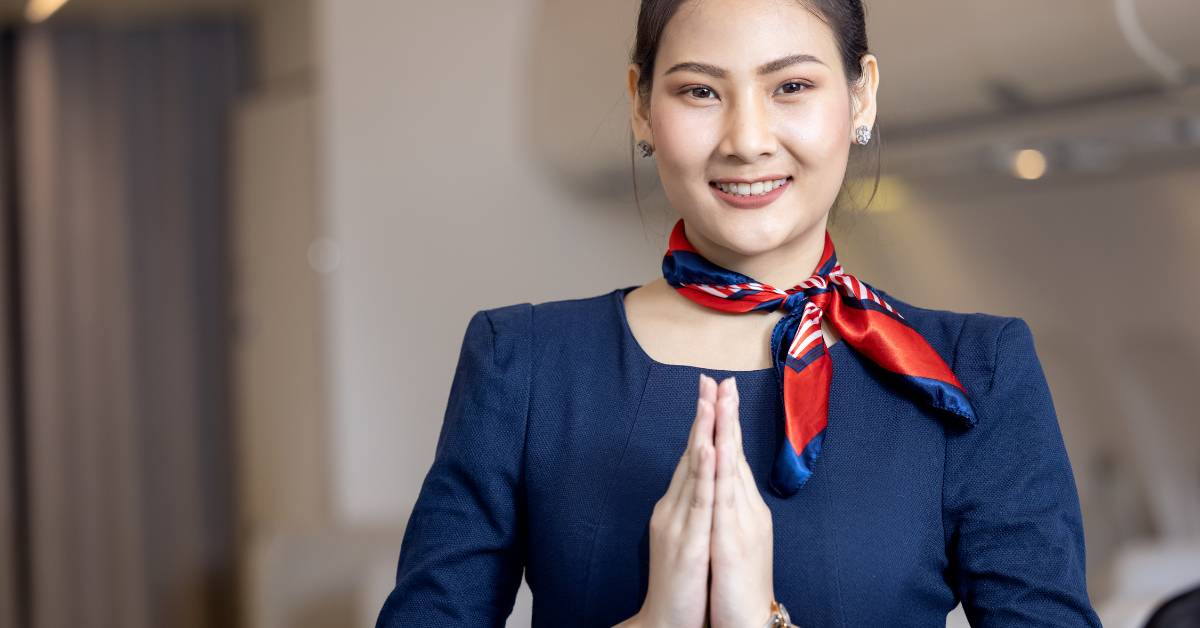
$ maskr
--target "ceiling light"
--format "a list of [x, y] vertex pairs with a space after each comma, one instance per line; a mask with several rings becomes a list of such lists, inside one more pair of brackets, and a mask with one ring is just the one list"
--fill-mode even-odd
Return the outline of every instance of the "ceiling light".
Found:
[[25, 16], [28, 21], [32, 23], [38, 23], [44, 21], [61, 8], [68, 0], [29, 0], [26, 6], [25, 12]]
[[1045, 156], [1042, 152], [1035, 149], [1024, 149], [1017, 152], [1014, 157], [1012, 163], [1012, 170], [1014, 175], [1019, 178], [1027, 180], [1034, 180], [1039, 179], [1045, 174], [1047, 167], [1047, 161]]

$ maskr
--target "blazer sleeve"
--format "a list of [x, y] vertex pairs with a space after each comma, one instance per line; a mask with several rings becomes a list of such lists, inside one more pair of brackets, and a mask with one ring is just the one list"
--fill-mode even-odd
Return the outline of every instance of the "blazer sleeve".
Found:
[[972, 428], [948, 433], [943, 491], [950, 581], [972, 626], [1052, 626], [1059, 627], [1102, 626], [1086, 592], [1084, 531], [1076, 486], [1049, 389], [1035, 349], [1032, 333], [1024, 319], [1005, 317], [1003, 325], [990, 324], [993, 347], [990, 378], [983, 374], [983, 391], [974, 400], [978, 421]]
[[531, 313], [529, 303], [476, 312], [470, 320], [464, 336], [433, 461], [421, 487], [401, 541], [395, 586], [382, 606], [376, 628], [397, 628], [403, 626], [503, 626], [512, 609], [523, 574], [525, 533], [523, 502], [523, 466], [529, 390]]

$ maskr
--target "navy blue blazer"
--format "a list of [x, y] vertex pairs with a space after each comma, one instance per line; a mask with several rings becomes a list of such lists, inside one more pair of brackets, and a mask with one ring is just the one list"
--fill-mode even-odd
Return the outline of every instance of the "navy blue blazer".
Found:
[[631, 286], [593, 297], [500, 307], [476, 312], [467, 326], [432, 466], [424, 480], [401, 542], [396, 582], [379, 615], [377, 626], [504, 626], [523, 574], [533, 594], [533, 626], [613, 626], [639, 611], [648, 583], [648, 521], [682, 454], [694, 416], [699, 373], [738, 379], [745, 454], [773, 517], [775, 594], [801, 627], [939, 626], [960, 600], [973, 626], [1101, 626], [1086, 592], [1084, 539], [1076, 485], [1030, 329], [1022, 318], [922, 309], [879, 291], [945, 359], [969, 393], [980, 420], [967, 430], [916, 404], [879, 368], [841, 341], [830, 347], [833, 374], [827, 434], [812, 476], [791, 498], [778, 498], [765, 484], [782, 431], [780, 389], [773, 369], [726, 371], [656, 362], [638, 345], [625, 319], [624, 298]]

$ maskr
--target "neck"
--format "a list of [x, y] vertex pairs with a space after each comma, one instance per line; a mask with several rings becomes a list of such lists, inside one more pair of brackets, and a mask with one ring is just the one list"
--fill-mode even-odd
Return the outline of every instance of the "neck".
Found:
[[709, 261], [728, 269], [752, 278], [756, 281], [784, 290], [793, 287], [812, 276], [823, 253], [826, 221], [822, 220], [788, 242], [772, 250], [752, 255], [745, 255], [713, 243], [700, 234], [692, 232], [685, 221], [684, 228], [685, 234], [693, 247]]

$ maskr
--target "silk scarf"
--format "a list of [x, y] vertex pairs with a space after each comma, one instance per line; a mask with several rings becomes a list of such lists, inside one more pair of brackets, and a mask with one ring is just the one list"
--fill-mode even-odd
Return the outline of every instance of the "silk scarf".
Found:
[[664, 278], [683, 296], [704, 306], [731, 313], [782, 311], [784, 315], [772, 329], [770, 349], [782, 396], [784, 433], [772, 468], [769, 485], [781, 497], [792, 496], [810, 477], [821, 451], [828, 420], [829, 399], [833, 366], [820, 326], [825, 319], [855, 351], [894, 375], [902, 390], [933, 409], [943, 411], [967, 427], [975, 425], [976, 415], [964, 388], [943, 359], [913, 327], [869, 285], [844, 272], [837, 260], [831, 236], [826, 230], [823, 251], [813, 275], [791, 288], [780, 289], [710, 262], [695, 249], [685, 236], [684, 222], [681, 218], [672, 229], [662, 267]]

